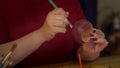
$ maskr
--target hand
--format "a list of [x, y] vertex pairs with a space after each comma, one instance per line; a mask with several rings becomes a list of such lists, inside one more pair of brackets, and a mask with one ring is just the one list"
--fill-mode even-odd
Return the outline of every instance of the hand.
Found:
[[68, 14], [69, 13], [65, 12], [62, 8], [57, 8], [53, 10], [54, 11], [49, 12], [46, 18], [45, 22], [41, 28], [42, 31], [47, 40], [49, 40], [53, 38], [57, 33], [65, 33], [66, 31], [65, 27], [67, 26], [68, 22], [67, 18]]
[[89, 59], [91, 58], [91, 60], [95, 59], [98, 55], [99, 57], [99, 53], [107, 46], [108, 42], [105, 38], [105, 37], [104, 33], [100, 30], [99, 29], [95, 29], [94, 29], [92, 34], [91, 32], [90, 39], [92, 39], [88, 42], [83, 43], [79, 50], [80, 52], [83, 56], [84, 58], [85, 56], [85, 60], [86, 59], [90, 58]]

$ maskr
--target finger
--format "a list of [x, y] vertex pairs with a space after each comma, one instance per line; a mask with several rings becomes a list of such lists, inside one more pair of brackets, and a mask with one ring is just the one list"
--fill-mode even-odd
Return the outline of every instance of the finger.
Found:
[[98, 37], [100, 37], [104, 38], [105, 37], [104, 33], [100, 30], [99, 29], [95, 29], [96, 31], [96, 35], [97, 33]]
[[102, 51], [106, 46], [107, 48], [108, 42], [106, 41], [102, 42], [104, 43], [98, 44], [96, 45], [96, 49], [98, 52]]
[[57, 15], [57, 14], [66, 15], [66, 11], [65, 13], [64, 9], [60, 8], [55, 8], [57, 9], [53, 10], [53, 13]]
[[94, 28], [93, 33], [90, 34], [90, 37], [92, 40], [96, 38], [103, 38], [104, 40], [105, 36], [104, 34], [101, 30], [95, 29]]
[[68, 21], [66, 17], [62, 15], [55, 15], [55, 19], [52, 20], [54, 20], [53, 24], [57, 26], [66, 27], [68, 25]]
[[91, 33], [90, 36], [90, 38], [98, 38], [98, 35], [95, 33]]
[[66, 33], [66, 29], [61, 27], [55, 27], [55, 32], [58, 33]]
[[66, 15], [67, 18], [69, 16], [69, 12], [67, 10]]
[[57, 20], [65, 20], [66, 17], [63, 15], [54, 15], [54, 17], [51, 17]]
[[66, 16], [64, 20], [64, 21], [66, 24], [67, 26], [69, 22], [68, 21], [67, 17], [69, 16], [69, 12], [66, 12]]
[[93, 42], [97, 44], [101, 44], [105, 42], [109, 42], [104, 38], [98, 38], [97, 40], [93, 41]]
[[69, 25], [67, 24], [69, 23], [67, 18], [65, 18], [64, 21], [65, 25]]
[[59, 20], [56, 21], [52, 23], [54, 23], [53, 26], [58, 27], [60, 27], [65, 28], [66, 26], [66, 25], [63, 21]]

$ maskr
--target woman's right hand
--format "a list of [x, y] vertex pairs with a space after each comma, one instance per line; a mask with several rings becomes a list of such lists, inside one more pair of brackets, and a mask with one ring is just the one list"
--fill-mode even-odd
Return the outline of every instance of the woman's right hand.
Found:
[[67, 21], [68, 12], [66, 12], [61, 8], [57, 8], [48, 13], [48, 15], [46, 17], [45, 21], [43, 25], [40, 29], [41, 30], [42, 30], [43, 35], [45, 38], [45, 39], [49, 40], [53, 38], [54, 38], [54, 36], [58, 33], [65, 33], [66, 31], [65, 27], [68, 25], [68, 19]]

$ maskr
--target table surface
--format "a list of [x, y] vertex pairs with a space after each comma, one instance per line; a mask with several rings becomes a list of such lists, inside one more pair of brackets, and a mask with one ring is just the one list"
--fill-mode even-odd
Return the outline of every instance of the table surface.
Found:
[[[90, 62], [83, 62], [83, 68], [120, 68], [120, 56], [107, 56], [103, 57], [100, 57], [94, 61]], [[73, 61], [69, 61], [71, 62], [67, 62], [54, 64], [45, 65], [33, 67], [28, 67], [31, 68], [80, 68], [78, 63]]]

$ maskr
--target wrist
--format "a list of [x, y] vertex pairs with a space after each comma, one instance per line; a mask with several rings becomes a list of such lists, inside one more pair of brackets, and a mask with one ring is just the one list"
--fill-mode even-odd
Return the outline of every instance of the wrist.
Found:
[[39, 31], [41, 35], [42, 38], [46, 41], [50, 40], [55, 36], [53, 36], [43, 27], [39, 29]]
[[100, 53], [99, 52], [95, 53], [91, 53], [84, 51], [81, 49], [77, 51], [79, 52], [77, 53], [80, 53], [82, 60], [87, 61], [92, 61], [96, 59], [100, 56]]

